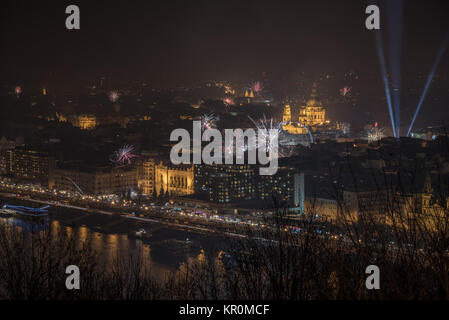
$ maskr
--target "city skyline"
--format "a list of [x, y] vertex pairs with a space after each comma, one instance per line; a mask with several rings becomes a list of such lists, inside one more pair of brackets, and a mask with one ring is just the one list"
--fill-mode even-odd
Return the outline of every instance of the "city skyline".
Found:
[[[354, 96], [358, 95], [362, 100], [352, 109], [329, 103], [329, 114], [335, 118], [341, 111], [347, 120], [356, 122], [361, 119], [353, 114], [362, 112], [372, 122], [388, 123], [386, 100], [373, 101], [370, 96], [385, 97], [374, 32], [365, 29], [364, 22], [366, 18], [363, 1], [344, 5], [322, 0], [313, 3], [285, 1], [275, 4], [262, 1], [187, 4], [175, 1], [162, 4], [137, 3], [133, 4], [81, 3], [83, 27], [79, 30], [66, 30], [63, 24], [65, 20], [64, 3], [45, 6], [16, 2], [6, 4], [4, 12], [3, 40], [7, 50], [2, 51], [2, 82], [4, 86], [67, 88], [73, 89], [98, 84], [100, 77], [112, 91], [140, 82], [155, 88], [198, 87], [209, 81], [229, 81], [239, 86], [250, 81], [262, 81], [267, 89], [279, 99], [299, 93], [306, 95], [312, 82], [321, 82], [320, 95], [325, 90], [335, 94], [344, 86], [354, 87]], [[425, 5], [416, 1], [407, 1], [404, 6], [404, 13], [401, 64], [401, 126], [404, 135], [415, 111], [427, 78], [449, 26], [444, 15], [446, 2], [433, 1]], [[448, 120], [443, 115], [447, 89], [449, 59], [443, 55], [429, 90], [439, 98], [423, 100], [429, 112], [421, 112], [417, 118], [418, 125], [434, 125], [441, 120]], [[385, 15], [381, 14], [381, 30], [386, 54], [389, 50], [388, 37], [391, 28]], [[357, 83], [351, 83], [346, 76], [351, 73], [357, 75]], [[390, 77], [393, 65], [387, 58], [386, 72]], [[380, 1], [382, 13], [388, 13], [386, 3]], [[329, 82], [321, 81], [330, 76]]]

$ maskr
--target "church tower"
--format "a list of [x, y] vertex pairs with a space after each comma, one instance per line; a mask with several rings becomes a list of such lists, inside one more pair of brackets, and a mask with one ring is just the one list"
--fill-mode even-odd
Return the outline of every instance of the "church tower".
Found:
[[291, 108], [289, 104], [287, 102], [284, 108], [283, 116], [282, 121], [284, 123], [291, 123]]

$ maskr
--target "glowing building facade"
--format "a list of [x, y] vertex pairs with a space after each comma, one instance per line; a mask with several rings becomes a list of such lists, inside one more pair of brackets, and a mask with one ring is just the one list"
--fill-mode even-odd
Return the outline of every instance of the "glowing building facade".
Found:
[[121, 195], [137, 190], [137, 170], [130, 168], [122, 168], [118, 170], [110, 167], [99, 167], [85, 168], [75, 165], [63, 165], [63, 168], [57, 168], [53, 171], [54, 183], [54, 188], [83, 194], [84, 195], [108, 195], [112, 194]]
[[326, 111], [321, 102], [318, 98], [315, 87], [312, 91], [311, 98], [307, 101], [307, 104], [300, 109], [299, 122], [307, 126], [315, 126], [322, 125], [326, 122], [325, 115], [325, 111]]
[[326, 120], [326, 110], [323, 106], [317, 95], [316, 88], [314, 87], [310, 98], [305, 105], [299, 108], [299, 114], [297, 122], [292, 117], [292, 113], [291, 106], [287, 103], [284, 108], [284, 111], [282, 120], [284, 124], [282, 127], [284, 131], [286, 131], [292, 134], [307, 134], [308, 132], [307, 127], [311, 130], [316, 127], [321, 126], [330, 122]]
[[91, 130], [95, 128], [97, 124], [97, 121], [95, 116], [93, 115], [80, 115], [77, 119], [75, 126], [76, 126], [83, 130]]
[[197, 194], [203, 194], [207, 200], [221, 204], [231, 203], [252, 200], [256, 197], [256, 187], [253, 182], [256, 174], [255, 169], [249, 165], [221, 165], [214, 164], [210, 165], [195, 165], [195, 187], [197, 190]]
[[165, 164], [161, 161], [160, 163], [155, 165], [154, 170], [154, 187], [158, 196], [162, 193], [166, 194], [167, 193], [172, 196], [182, 196], [189, 195], [194, 193], [194, 172], [193, 165], [171, 165]]
[[250, 203], [258, 207], [263, 207], [269, 204], [273, 204], [273, 197], [281, 202], [298, 211], [302, 212], [304, 207], [304, 174], [300, 173], [295, 167], [280, 165], [276, 174], [264, 176], [258, 174], [259, 167], [256, 165], [238, 165], [214, 164], [212, 165], [195, 165], [195, 184], [196, 194], [208, 201], [223, 205]]
[[29, 149], [21, 147], [17, 147], [9, 150], [8, 149], [6, 163], [8, 173], [10, 174], [19, 181], [26, 181], [52, 188], [54, 181], [52, 175], [53, 169], [55, 166], [55, 159], [48, 152], [44, 151]]
[[138, 175], [139, 173], [138, 184], [139, 190], [146, 195], [152, 195], [155, 190], [155, 167], [156, 163], [154, 159], [147, 159], [142, 162], [138, 167]]

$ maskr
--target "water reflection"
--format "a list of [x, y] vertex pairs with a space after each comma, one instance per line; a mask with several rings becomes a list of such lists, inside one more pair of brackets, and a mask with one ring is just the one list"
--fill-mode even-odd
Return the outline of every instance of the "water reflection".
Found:
[[99, 262], [111, 266], [115, 263], [117, 258], [126, 259], [129, 257], [135, 257], [139, 256], [146, 268], [150, 268], [155, 273], [159, 273], [162, 277], [167, 272], [173, 268], [155, 263], [152, 259], [151, 254], [151, 248], [149, 244], [145, 244], [142, 240], [128, 237], [126, 234], [104, 233], [90, 230], [87, 226], [83, 225], [78, 227], [62, 226], [60, 221], [54, 220], [44, 224], [33, 222], [12, 217], [0, 218], [0, 223], [15, 228], [19, 231], [32, 232], [36, 232], [40, 233], [48, 230], [52, 238], [61, 237], [61, 230], [70, 240], [74, 235], [77, 246], [80, 248], [87, 243], [89, 243], [96, 256], [99, 258]]
[[[137, 223], [131, 220], [117, 217], [107, 217], [100, 215], [91, 215], [85, 214], [81, 217], [78, 212], [74, 213], [70, 211], [58, 211], [58, 220], [54, 219], [40, 223], [32, 222], [12, 217], [0, 217], [0, 224], [5, 224], [13, 227], [20, 231], [44, 233], [46, 229], [55, 241], [61, 236], [74, 240], [76, 245], [80, 247], [88, 243], [98, 258], [99, 263], [108, 266], [113, 266], [118, 257], [124, 262], [130, 256], [138, 256], [155, 277], [164, 277], [168, 271], [174, 271], [185, 262], [197, 261], [201, 264], [204, 260], [204, 250], [215, 257], [226, 245], [218, 235], [191, 232], [184, 228], [177, 228], [158, 223]], [[136, 237], [132, 230], [139, 230], [143, 227], [148, 233], [142, 238]]]

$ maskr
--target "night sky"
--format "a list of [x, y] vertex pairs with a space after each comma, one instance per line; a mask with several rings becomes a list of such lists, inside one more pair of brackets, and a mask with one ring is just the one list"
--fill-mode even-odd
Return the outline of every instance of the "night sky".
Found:
[[[366, 1], [355, 0], [235, 1], [200, 0], [190, 1], [26, 1], [2, 1], [1, 20], [1, 81], [15, 81], [62, 82], [73, 83], [104, 75], [131, 80], [145, 80], [154, 85], [165, 86], [211, 79], [240, 80], [267, 72], [275, 78], [288, 77], [300, 71], [319, 74], [325, 72], [343, 72], [350, 68], [363, 72], [380, 72], [373, 35], [364, 26]], [[446, 0], [413, 1], [407, 0], [405, 4], [404, 20], [403, 73], [428, 72], [445, 32], [449, 29], [449, 6]], [[65, 30], [65, 7], [70, 4], [79, 5], [81, 13], [81, 30]], [[449, 69], [446, 56], [440, 66], [440, 70]], [[381, 13], [384, 6], [380, 1]]]

